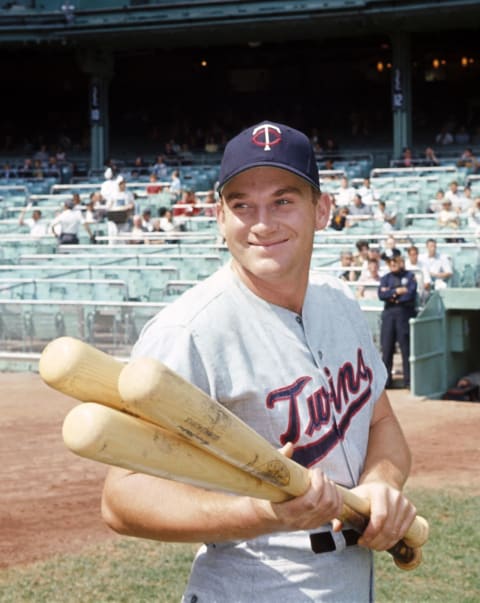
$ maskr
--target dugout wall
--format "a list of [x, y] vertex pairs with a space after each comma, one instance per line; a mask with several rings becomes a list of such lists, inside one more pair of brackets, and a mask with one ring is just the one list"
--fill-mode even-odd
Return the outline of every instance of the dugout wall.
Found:
[[457, 380], [466, 374], [480, 369], [480, 288], [464, 289], [452, 288], [435, 292], [419, 315], [410, 321], [410, 338], [411, 390], [414, 395], [432, 398], [441, 398], [448, 388], [454, 386]]

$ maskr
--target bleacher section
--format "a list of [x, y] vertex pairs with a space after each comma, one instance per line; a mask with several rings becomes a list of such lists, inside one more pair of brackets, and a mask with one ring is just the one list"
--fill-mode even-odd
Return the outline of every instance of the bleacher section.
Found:
[[[7, 370], [14, 355], [39, 354], [48, 341], [62, 335], [78, 337], [118, 356], [127, 357], [143, 325], [159, 310], [189, 288], [229, 261], [229, 253], [218, 232], [214, 218], [204, 215], [205, 206], [199, 205], [199, 214], [185, 218], [183, 229], [170, 236], [174, 243], [166, 242], [166, 233], [145, 234], [145, 244], [134, 243], [124, 236], [114, 240], [108, 236], [105, 222], [96, 223], [97, 245], [82, 238], [80, 245], [60, 246], [53, 236], [31, 239], [27, 228], [18, 226], [19, 212], [29, 203], [41, 209], [46, 219], [51, 219], [73, 192], [79, 192], [82, 200], [86, 201], [91, 191], [99, 189], [99, 179], [92, 176], [82, 182], [49, 184], [49, 191], [33, 192], [27, 183], [16, 182], [0, 185], [0, 231], [2, 238], [0, 253], [0, 368]], [[313, 271], [335, 274], [340, 253], [346, 249], [355, 252], [355, 243], [361, 238], [381, 248], [389, 235], [394, 234], [399, 249], [405, 249], [414, 242], [422, 252], [428, 238], [437, 238], [438, 250], [451, 258], [455, 270], [449, 287], [468, 288], [480, 286], [479, 229], [469, 225], [466, 215], [462, 215], [460, 227], [455, 231], [439, 229], [435, 214], [427, 212], [428, 207], [438, 188], [447, 189], [450, 181], [456, 179], [462, 187], [468, 185], [480, 195], [480, 178], [459, 171], [454, 165], [432, 168], [401, 168], [371, 169], [367, 159], [363, 158], [357, 164], [350, 162], [333, 171], [320, 171], [323, 190], [336, 194], [341, 176], [347, 176], [355, 188], [368, 173], [374, 194], [398, 215], [394, 231], [384, 229], [383, 224], [370, 218], [339, 231], [328, 228], [316, 234], [312, 264]], [[145, 194], [146, 176], [127, 184], [136, 194], [137, 212], [148, 205], [155, 216], [159, 208], [171, 205], [167, 180], [161, 195], [154, 197]], [[217, 166], [189, 166], [185, 180], [201, 199], [203, 193], [213, 188], [219, 171]], [[378, 347], [382, 306], [378, 299], [358, 299], [371, 328], [374, 340]], [[358, 295], [358, 283], [352, 282], [351, 289]]]

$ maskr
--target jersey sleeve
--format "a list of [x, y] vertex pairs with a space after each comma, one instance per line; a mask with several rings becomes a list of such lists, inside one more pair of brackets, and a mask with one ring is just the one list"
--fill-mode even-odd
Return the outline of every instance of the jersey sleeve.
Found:
[[149, 357], [158, 360], [180, 375], [189, 382], [195, 385], [207, 393], [210, 393], [210, 386], [206, 371], [196, 344], [195, 339], [189, 328], [182, 325], [166, 325], [160, 320], [155, 319], [147, 324], [133, 348], [131, 356], [133, 360], [140, 357]]

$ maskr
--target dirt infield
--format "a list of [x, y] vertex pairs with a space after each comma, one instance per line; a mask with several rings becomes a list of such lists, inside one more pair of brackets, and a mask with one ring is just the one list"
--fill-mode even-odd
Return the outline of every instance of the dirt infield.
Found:
[[[66, 414], [77, 402], [48, 388], [36, 374], [0, 373], [1, 398], [0, 403], [0, 485], [0, 524], [2, 528], [0, 543], [0, 567], [25, 564], [62, 552], [74, 552], [85, 546], [117, 537], [103, 525], [99, 512], [101, 487], [106, 470], [104, 466], [75, 456], [64, 447], [61, 437], [61, 425]], [[414, 487], [445, 488], [468, 487], [473, 492], [480, 493], [480, 448], [476, 434], [480, 413], [480, 404], [422, 400], [411, 396], [403, 390], [391, 390], [390, 397], [406, 433], [413, 452], [414, 464], [409, 484]]]

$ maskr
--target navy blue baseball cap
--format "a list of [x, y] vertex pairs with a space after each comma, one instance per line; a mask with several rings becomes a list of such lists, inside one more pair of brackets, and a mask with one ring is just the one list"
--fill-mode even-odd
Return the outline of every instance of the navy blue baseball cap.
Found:
[[227, 181], [242, 172], [253, 167], [266, 166], [281, 168], [293, 173], [305, 180], [318, 190], [320, 189], [318, 169], [312, 145], [305, 134], [291, 127], [268, 121], [264, 121], [246, 129], [229, 141], [225, 148], [220, 169], [218, 188], [219, 192]]

